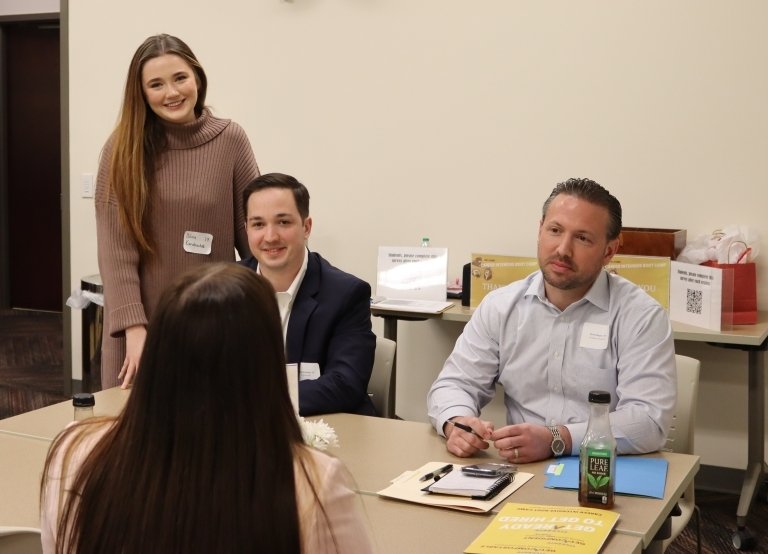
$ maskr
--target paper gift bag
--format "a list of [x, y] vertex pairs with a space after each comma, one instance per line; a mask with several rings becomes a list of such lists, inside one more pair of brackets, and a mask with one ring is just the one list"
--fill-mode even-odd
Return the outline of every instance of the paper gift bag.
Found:
[[[709, 261], [701, 264], [713, 267], [723, 269], [724, 279], [732, 280], [733, 286], [733, 296], [732, 303], [723, 299], [723, 319], [737, 325], [756, 324], [757, 318], [756, 263], [720, 263]], [[724, 293], [727, 287], [723, 287]]]

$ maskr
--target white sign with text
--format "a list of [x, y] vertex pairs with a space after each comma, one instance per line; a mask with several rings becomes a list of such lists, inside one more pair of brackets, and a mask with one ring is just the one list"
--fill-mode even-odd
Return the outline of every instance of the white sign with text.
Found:
[[672, 261], [670, 271], [670, 319], [675, 321], [709, 329], [715, 331], [721, 331], [722, 307], [722, 270], [705, 266]]

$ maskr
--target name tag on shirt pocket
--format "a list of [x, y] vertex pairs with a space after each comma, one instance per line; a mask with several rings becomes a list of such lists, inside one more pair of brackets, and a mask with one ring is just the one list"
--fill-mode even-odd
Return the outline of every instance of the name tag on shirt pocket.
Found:
[[307, 362], [301, 362], [299, 365], [299, 380], [312, 380], [316, 379], [320, 377], [320, 368], [319, 364], [315, 363]]
[[195, 254], [210, 255], [211, 251], [213, 235], [208, 233], [189, 231], [185, 231], [183, 241], [183, 248], [186, 252]]
[[604, 350], [608, 347], [609, 331], [609, 327], [606, 325], [588, 322], [583, 324], [579, 346], [585, 348], [600, 350]]

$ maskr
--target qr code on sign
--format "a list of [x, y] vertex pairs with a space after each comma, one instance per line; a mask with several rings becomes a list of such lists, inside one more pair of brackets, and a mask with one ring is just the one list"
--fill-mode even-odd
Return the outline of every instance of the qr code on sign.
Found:
[[702, 314], [703, 300], [703, 293], [701, 290], [697, 290], [687, 289], [686, 312], [700, 315]]

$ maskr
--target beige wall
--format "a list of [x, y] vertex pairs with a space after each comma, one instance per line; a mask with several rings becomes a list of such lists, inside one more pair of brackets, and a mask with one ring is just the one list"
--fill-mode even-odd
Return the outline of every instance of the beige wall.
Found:
[[[375, 283], [376, 246], [416, 244], [423, 235], [450, 249], [450, 273], [456, 276], [472, 251], [532, 255], [541, 202], [555, 183], [569, 176], [590, 176], [608, 187], [624, 204], [626, 225], [686, 228], [691, 237], [732, 222], [753, 226], [767, 237], [768, 111], [768, 40], [763, 23], [768, 17], [768, 4], [758, 0], [737, 2], [714, 1], [578, 2], [418, 0], [206, 2], [185, 0], [114, 2], [78, 0], [69, 4], [72, 280], [97, 272], [93, 200], [79, 198], [80, 175], [95, 172], [100, 148], [116, 119], [127, 64], [137, 45], [148, 35], [164, 31], [183, 37], [194, 49], [209, 74], [209, 101], [218, 115], [234, 118], [247, 130], [262, 170], [293, 173], [310, 187], [314, 225], [311, 246], [342, 268]], [[682, 344], [680, 351], [704, 360], [696, 446], [706, 465], [745, 466], [746, 379], [745, 354]], [[401, 324], [397, 413], [409, 419], [425, 420], [424, 395], [461, 329], [458, 325], [431, 322]], [[79, 313], [72, 314], [75, 374], [79, 374]], [[764, 254], [758, 269], [762, 282], [768, 274]], [[765, 286], [759, 302], [766, 308]]]

